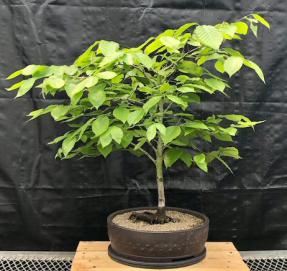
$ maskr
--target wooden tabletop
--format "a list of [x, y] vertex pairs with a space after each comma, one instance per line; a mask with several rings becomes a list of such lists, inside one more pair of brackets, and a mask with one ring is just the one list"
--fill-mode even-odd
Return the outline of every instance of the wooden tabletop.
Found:
[[[137, 268], [124, 265], [114, 261], [108, 256], [107, 249], [110, 242], [91, 241], [87, 242], [80, 242], [77, 249], [72, 265], [72, 271], [141, 271], [154, 270], [156, 269]], [[242, 259], [239, 253], [231, 242], [206, 242], [207, 256], [203, 261], [197, 264], [191, 266], [169, 269], [162, 269], [160, 270], [179, 271], [249, 271], [249, 269]]]

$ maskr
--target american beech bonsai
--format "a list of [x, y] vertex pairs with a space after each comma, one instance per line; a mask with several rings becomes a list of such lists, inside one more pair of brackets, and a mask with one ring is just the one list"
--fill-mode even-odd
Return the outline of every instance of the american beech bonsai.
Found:
[[[257, 28], [260, 23], [270, 29], [269, 23], [258, 14], [251, 14], [236, 22], [225, 22], [214, 25], [199, 25], [195, 23], [188, 23], [176, 29], [168, 29], [156, 37], [152, 37], [136, 48], [123, 48], [116, 42], [103, 40], [94, 42], [72, 65], [62, 66], [30, 65], [11, 74], [7, 79], [21, 78], [22, 80], [12, 85], [7, 91], [17, 90], [17, 97], [21, 97], [35, 87], [40, 89], [43, 96], [55, 96], [59, 93], [65, 93], [69, 99], [34, 111], [27, 115], [34, 119], [49, 113], [55, 121], [64, 123], [69, 127], [69, 131], [53, 140], [51, 144], [61, 144], [56, 155], [63, 160], [75, 157], [97, 157], [101, 155], [105, 157], [115, 151], [125, 150], [139, 156], [145, 155], [155, 167], [158, 193], [158, 209], [156, 213], [134, 213], [131, 218], [137, 220], [143, 220], [153, 223], [165, 223], [173, 220], [165, 214], [165, 200], [163, 167], [169, 168], [179, 160], [188, 167], [195, 166], [208, 173], [208, 166], [213, 160], [218, 160], [231, 171], [225, 159], [230, 157], [240, 159], [238, 149], [231, 144], [239, 128], [253, 127], [262, 121], [252, 121], [244, 115], [230, 114], [211, 115], [203, 119], [194, 110], [204, 94], [215, 95], [219, 93], [227, 96], [226, 92], [231, 87], [226, 82], [244, 66], [255, 71], [264, 83], [264, 76], [259, 66], [240, 52], [231, 47], [231, 40], [240, 40], [250, 32], [257, 36]], [[210, 148], [203, 148], [201, 141], [209, 142]], [[217, 147], [221, 141], [223, 146]]]

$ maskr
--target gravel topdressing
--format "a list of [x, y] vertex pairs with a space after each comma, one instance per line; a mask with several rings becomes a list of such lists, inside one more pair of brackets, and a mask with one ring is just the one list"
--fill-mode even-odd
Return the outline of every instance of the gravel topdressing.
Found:
[[[163, 224], [154, 224], [152, 225], [144, 221], [136, 222], [129, 220], [129, 218], [132, 212], [123, 213], [116, 216], [112, 219], [112, 222], [119, 226], [124, 227], [130, 229], [144, 231], [174, 231], [191, 229], [204, 223], [202, 219], [197, 217], [190, 214], [185, 213], [176, 211], [166, 211], [167, 215], [179, 221], [176, 222], [171, 222]], [[146, 210], [136, 211], [139, 212], [143, 212]], [[146, 211], [154, 212], [156, 211], [147, 210]]]

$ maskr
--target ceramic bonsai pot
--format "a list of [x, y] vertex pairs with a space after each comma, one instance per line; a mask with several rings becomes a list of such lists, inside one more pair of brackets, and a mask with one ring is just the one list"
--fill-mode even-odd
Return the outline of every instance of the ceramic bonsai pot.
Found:
[[166, 208], [167, 211], [176, 211], [189, 214], [202, 219], [203, 223], [193, 228], [184, 230], [172, 231], [148, 231], [129, 229], [118, 225], [113, 222], [113, 218], [116, 216], [127, 212], [145, 210], [154, 210], [157, 208], [146, 207], [141, 208], [136, 208], [120, 210], [109, 215], [107, 221], [109, 238], [111, 243], [108, 251], [111, 258], [119, 262], [132, 266], [150, 268], [171, 268], [185, 266], [194, 264], [204, 259], [206, 254], [205, 245], [208, 236], [209, 222], [208, 218], [201, 213], [185, 209], [169, 207]]

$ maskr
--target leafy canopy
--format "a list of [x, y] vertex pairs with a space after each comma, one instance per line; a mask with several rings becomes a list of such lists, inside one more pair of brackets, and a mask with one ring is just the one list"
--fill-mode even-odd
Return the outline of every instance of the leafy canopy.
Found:
[[[224, 94], [229, 87], [226, 78], [234, 76], [244, 65], [254, 71], [264, 83], [264, 74], [257, 64], [244, 57], [242, 53], [229, 46], [231, 40], [240, 40], [251, 30], [256, 37], [259, 23], [270, 29], [269, 23], [258, 14], [251, 14], [237, 22], [229, 23], [225, 22], [215, 25], [199, 25], [195, 23], [188, 23], [177, 29], [168, 29], [156, 37], [152, 37], [136, 48], [123, 48], [116, 42], [103, 40], [94, 42], [72, 65], [56, 66], [30, 65], [11, 74], [7, 79], [11, 79], [22, 76], [23, 80], [12, 85], [7, 91], [17, 91], [17, 97], [23, 96], [34, 87], [40, 88], [43, 96], [54, 96], [58, 93], [65, 92], [70, 101], [60, 104], [55, 104], [31, 112], [29, 116], [33, 119], [49, 113], [56, 122], [65, 122], [70, 128], [68, 132], [54, 139], [52, 143], [61, 143], [56, 156], [65, 159], [76, 156], [87, 157], [108, 156], [111, 152], [125, 149], [137, 155], [145, 155], [155, 163], [158, 155], [163, 155], [165, 166], [170, 167], [179, 159], [188, 166], [195, 165], [207, 173], [209, 163], [216, 159], [229, 168], [224, 159], [228, 157], [240, 159], [238, 151], [234, 146], [225, 146], [231, 144], [239, 128], [253, 127], [260, 122], [255, 122], [244, 116], [232, 114], [226, 115], [212, 115], [204, 119], [198, 118], [193, 111], [193, 105], [201, 103], [202, 94]], [[223, 147], [210, 151], [204, 151], [201, 147], [200, 141], [211, 143], [219, 141], [225, 142]], [[164, 144], [160, 154], [156, 144], [160, 141]]]

